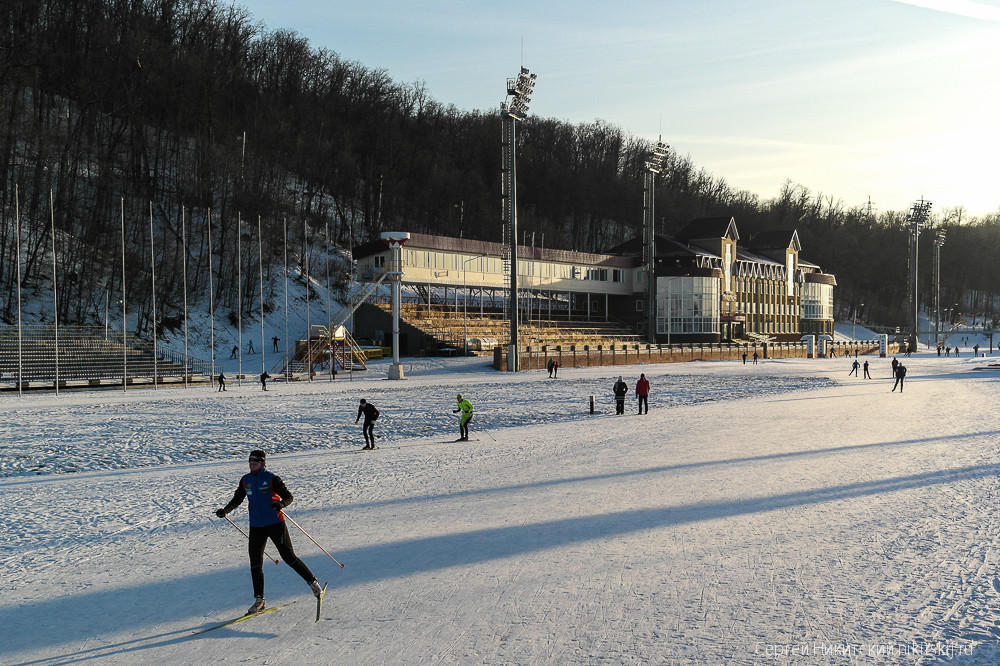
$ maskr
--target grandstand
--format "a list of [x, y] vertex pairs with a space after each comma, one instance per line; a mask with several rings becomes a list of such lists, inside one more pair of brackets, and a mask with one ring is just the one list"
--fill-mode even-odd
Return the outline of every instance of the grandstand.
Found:
[[128, 336], [123, 339], [121, 332], [115, 333], [98, 326], [61, 326], [30, 325], [21, 327], [20, 334], [16, 326], [0, 326], [0, 390], [45, 389], [62, 388], [95, 388], [105, 386], [136, 386], [175, 383], [211, 382], [215, 372], [210, 363], [161, 346], [154, 347], [150, 341]]

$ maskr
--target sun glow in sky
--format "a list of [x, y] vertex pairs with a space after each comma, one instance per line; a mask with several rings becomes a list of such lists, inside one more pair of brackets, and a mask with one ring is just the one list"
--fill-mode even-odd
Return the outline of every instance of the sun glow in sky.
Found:
[[872, 201], [877, 210], [905, 210], [921, 196], [933, 202], [935, 211], [960, 206], [973, 216], [1000, 210], [1000, 0], [671, 0], [615, 3], [584, 0], [534, 3], [516, 0], [500, 3], [442, 0], [414, 3], [401, 0], [244, 0], [239, 3], [270, 30], [290, 29], [354, 62], [385, 70], [397, 83], [425, 82], [431, 97], [464, 110], [495, 109], [504, 100], [506, 79], [515, 75], [522, 63], [538, 76], [529, 114], [581, 124], [601, 119], [650, 140], [661, 136], [672, 148], [729, 185], [771, 199], [788, 179], [853, 207]]

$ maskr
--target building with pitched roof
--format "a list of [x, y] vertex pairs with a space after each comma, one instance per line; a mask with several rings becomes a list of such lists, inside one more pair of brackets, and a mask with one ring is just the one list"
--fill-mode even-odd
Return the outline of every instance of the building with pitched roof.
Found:
[[[519, 245], [518, 280], [523, 320], [618, 321], [652, 343], [748, 341], [797, 341], [804, 335], [832, 335], [835, 277], [800, 257], [801, 245], [796, 230], [766, 231], [742, 239], [732, 216], [695, 219], [673, 237], [656, 236], [654, 257], [655, 293], [649, 297], [641, 238], [636, 238], [600, 254]], [[510, 263], [504, 244], [413, 233], [403, 252], [403, 296], [412, 306], [453, 307], [456, 316], [502, 315], [507, 301]], [[376, 279], [388, 262], [388, 248], [380, 241], [353, 248], [360, 279]], [[647, 331], [646, 307], [656, 308], [656, 331]], [[371, 337], [371, 331], [355, 331], [356, 336]]]

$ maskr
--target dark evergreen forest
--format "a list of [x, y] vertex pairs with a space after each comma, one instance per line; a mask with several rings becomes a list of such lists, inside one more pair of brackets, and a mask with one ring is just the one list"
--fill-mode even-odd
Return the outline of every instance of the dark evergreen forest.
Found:
[[[212, 0], [19, 0], [0, 7], [0, 243], [0, 319], [9, 324], [16, 316], [15, 285], [19, 269], [25, 289], [44, 289], [51, 276], [54, 244], [60, 282], [59, 321], [70, 323], [98, 322], [108, 293], [119, 293], [124, 275], [135, 283], [129, 298], [138, 313], [137, 332], [148, 330], [154, 295], [150, 282], [132, 279], [156, 271], [156, 307], [175, 315], [180, 312], [185, 272], [190, 293], [208, 293], [210, 255], [216, 276], [211, 285], [218, 307], [251, 315], [257, 308], [258, 228], [264, 253], [260, 263], [268, 276], [280, 269], [285, 249], [297, 267], [332, 262], [340, 283], [348, 278], [348, 248], [391, 229], [500, 241], [500, 119], [498, 110], [463, 110], [430, 98], [421, 83], [395, 83], [387, 73], [313, 46], [294, 32], [267, 29], [240, 7]], [[769, 229], [797, 228], [806, 258], [838, 276], [837, 316], [888, 326], [907, 324], [908, 211], [875, 212], [788, 181], [773, 200], [738, 190], [672, 151], [656, 184], [657, 230], [669, 235], [697, 216], [732, 215], [744, 237]], [[577, 125], [529, 116], [518, 128], [518, 199], [521, 240], [563, 249], [603, 251], [641, 232], [642, 170], [650, 144], [601, 119]], [[1000, 267], [991, 257], [1000, 244], [1000, 212], [964, 220], [960, 210], [938, 211], [921, 236], [921, 294], [932, 294], [932, 238], [939, 227], [948, 231], [942, 255], [942, 302], [995, 319]]]

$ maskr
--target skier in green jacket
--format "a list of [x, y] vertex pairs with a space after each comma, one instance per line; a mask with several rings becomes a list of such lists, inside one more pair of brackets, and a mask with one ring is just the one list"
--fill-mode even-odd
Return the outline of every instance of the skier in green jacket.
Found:
[[457, 409], [453, 410], [453, 413], [461, 412], [460, 421], [460, 437], [458, 441], [468, 441], [469, 437], [469, 423], [473, 417], [473, 405], [459, 393], [457, 396]]

